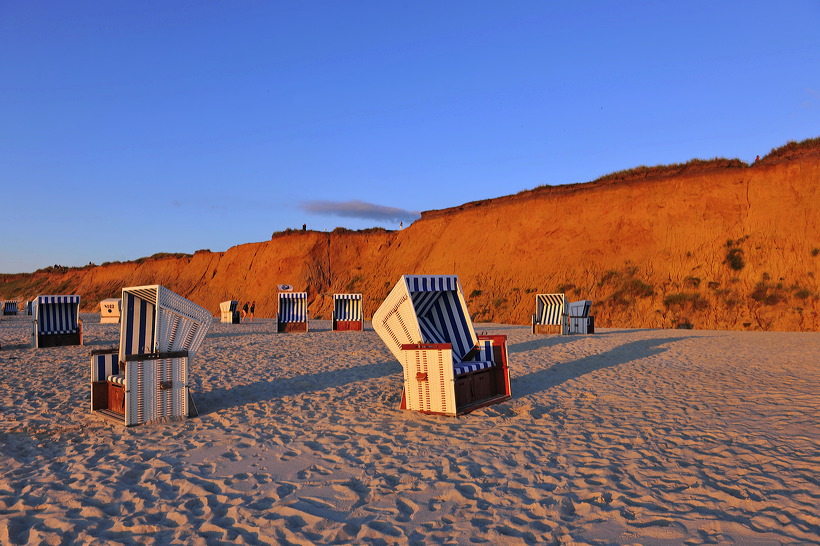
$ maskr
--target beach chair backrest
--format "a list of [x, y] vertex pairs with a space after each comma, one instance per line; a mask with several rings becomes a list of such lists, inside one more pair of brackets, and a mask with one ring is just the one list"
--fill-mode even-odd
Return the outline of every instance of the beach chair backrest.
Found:
[[16, 315], [18, 311], [18, 301], [12, 301], [6, 300], [8, 301], [4, 301], [3, 310], [3, 314], [8, 315]]
[[334, 307], [333, 316], [336, 320], [347, 321], [361, 321], [363, 316], [362, 307], [362, 294], [334, 294]]
[[236, 300], [228, 300], [230, 301], [220, 302], [220, 311], [223, 313], [231, 313], [237, 311], [238, 301]]
[[564, 314], [566, 303], [566, 298], [564, 294], [538, 294], [536, 297], [536, 323], [544, 325], [562, 325], [562, 315]]
[[80, 295], [40, 295], [34, 301], [34, 312], [38, 327], [39, 334], [71, 334], [79, 332], [79, 313]]
[[573, 318], [584, 318], [588, 317], [591, 309], [592, 301], [590, 300], [582, 300], [574, 302], [568, 304], [568, 315]]
[[307, 322], [307, 292], [280, 292], [278, 300], [278, 321], [283, 323], [296, 322]]

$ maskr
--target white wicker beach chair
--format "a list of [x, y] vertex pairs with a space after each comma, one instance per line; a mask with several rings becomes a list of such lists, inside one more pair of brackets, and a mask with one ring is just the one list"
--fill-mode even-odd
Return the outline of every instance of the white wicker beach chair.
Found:
[[16, 315], [18, 314], [18, 301], [5, 300], [3, 303], [3, 315], [7, 316]]
[[119, 323], [121, 314], [121, 299], [117, 298], [109, 298], [101, 301], [100, 304], [101, 311], [100, 312], [100, 323]]
[[568, 318], [566, 306], [566, 296], [562, 294], [536, 294], [536, 312], [532, 317], [532, 334], [561, 334], [563, 335], [568, 333]]
[[82, 332], [82, 321], [79, 316], [80, 295], [39, 295], [33, 301], [33, 316], [31, 340], [31, 346], [36, 348], [78, 345], [83, 345]]
[[307, 298], [307, 292], [279, 292], [278, 297], [277, 328], [277, 332], [308, 332]]
[[213, 319], [209, 311], [159, 285], [123, 288], [123, 308], [118, 349], [91, 351], [91, 410], [129, 426], [141, 424], [162, 419], [181, 419], [197, 414], [190, 392], [189, 370], [192, 359], [205, 337]]
[[238, 300], [230, 300], [220, 303], [221, 323], [238, 324], [240, 323], [240, 314], [238, 310]]
[[362, 294], [333, 294], [333, 302], [332, 331], [347, 331], [351, 330], [358, 331], [363, 331], [363, 319]]
[[454, 416], [509, 399], [511, 395], [506, 340], [504, 335], [476, 336], [457, 276], [427, 276], [405, 275], [398, 282], [372, 317], [373, 328], [404, 368], [404, 386], [401, 408], [419, 412]]
[[589, 314], [591, 310], [592, 301], [588, 300], [583, 300], [574, 302], [568, 304], [568, 334], [594, 334], [594, 317]]

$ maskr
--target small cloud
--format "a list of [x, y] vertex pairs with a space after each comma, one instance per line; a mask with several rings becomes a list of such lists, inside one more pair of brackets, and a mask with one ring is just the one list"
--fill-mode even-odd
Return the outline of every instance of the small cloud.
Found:
[[820, 91], [812, 89], [806, 89], [806, 97], [801, 103], [801, 107], [804, 109], [814, 109], [820, 105]]
[[343, 202], [329, 201], [307, 201], [300, 204], [301, 209], [311, 214], [335, 216], [393, 222], [393, 223], [406, 222], [410, 223], [421, 217], [419, 212], [369, 203], [357, 200]]

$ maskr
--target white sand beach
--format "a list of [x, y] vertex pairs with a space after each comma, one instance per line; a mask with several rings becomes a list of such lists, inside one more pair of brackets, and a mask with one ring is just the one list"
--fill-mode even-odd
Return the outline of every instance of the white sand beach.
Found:
[[368, 324], [366, 332], [331, 332], [329, 321], [312, 321], [310, 333], [275, 334], [270, 319], [241, 325], [214, 324], [192, 366], [195, 400], [202, 415], [194, 419], [126, 428], [89, 414], [89, 351], [118, 344], [118, 324], [99, 324], [99, 315], [85, 314], [85, 346], [39, 349], [28, 348], [29, 317], [3, 317], [0, 333], [0, 543], [76, 543], [465, 544], [783, 544], [820, 542], [820, 333], [739, 332], [682, 330], [604, 330], [589, 336], [534, 336], [526, 326], [477, 324], [477, 331], [508, 335], [513, 399], [456, 419], [400, 411], [401, 367]]

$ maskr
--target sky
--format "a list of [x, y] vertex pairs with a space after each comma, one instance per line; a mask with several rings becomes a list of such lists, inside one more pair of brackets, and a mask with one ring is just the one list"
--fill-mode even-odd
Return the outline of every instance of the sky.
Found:
[[77, 266], [131, 260], [161, 252], [225, 251], [234, 245], [269, 240], [272, 233], [290, 228], [320, 230], [407, 227], [422, 212], [510, 194], [544, 185], [582, 183], [624, 169], [722, 157], [749, 161], [787, 143], [820, 136], [820, 4], [817, 0], [735, 1], [500, 1], [465, 0], [371, 1], [45, 0], [0, 0], [0, 273], [30, 272], [51, 265]]

